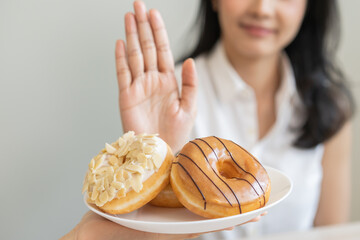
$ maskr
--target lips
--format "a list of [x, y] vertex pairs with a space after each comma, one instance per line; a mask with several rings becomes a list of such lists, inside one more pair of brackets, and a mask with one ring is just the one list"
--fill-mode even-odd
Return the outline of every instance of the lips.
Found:
[[241, 23], [240, 26], [243, 29], [251, 36], [256, 37], [265, 37], [269, 36], [273, 34], [275, 34], [276, 31], [274, 29], [266, 27], [259, 25], [251, 24], [247, 24]]

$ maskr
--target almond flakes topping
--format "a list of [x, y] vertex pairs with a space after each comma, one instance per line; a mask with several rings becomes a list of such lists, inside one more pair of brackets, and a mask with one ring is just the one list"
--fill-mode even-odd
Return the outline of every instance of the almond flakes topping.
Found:
[[161, 153], [157, 146], [158, 139], [156, 138], [157, 134], [147, 134], [135, 135], [133, 131], [126, 133], [115, 142], [111, 144], [106, 143], [105, 148], [95, 157], [89, 162], [89, 169], [85, 177], [82, 191], [88, 194], [88, 200], [90, 200], [98, 206], [102, 206], [115, 198], [120, 198], [125, 197], [127, 192], [133, 190], [139, 193], [143, 187], [143, 181], [145, 177], [151, 175], [153, 171], [157, 171], [161, 166], [163, 161]]

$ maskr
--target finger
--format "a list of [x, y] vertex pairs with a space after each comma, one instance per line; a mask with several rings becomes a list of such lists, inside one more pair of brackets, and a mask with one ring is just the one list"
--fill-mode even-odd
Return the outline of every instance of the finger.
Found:
[[237, 225], [238, 226], [249, 223], [253, 222], [257, 222], [261, 220], [261, 217], [266, 215], [268, 213], [266, 212], [263, 213], [256, 217], [248, 221], [241, 224]]
[[142, 50], [144, 58], [145, 68], [146, 71], [157, 70], [157, 63], [156, 50], [152, 31], [148, 18], [146, 11], [146, 8], [144, 3], [140, 1], [135, 1], [134, 4], [135, 16], [137, 24], [138, 31], [140, 43]]
[[160, 14], [157, 10], [152, 9], [151, 11], [150, 9], [150, 21], [153, 31], [156, 47], [158, 59], [158, 69], [163, 72], [170, 71], [174, 71], [174, 62], [172, 54], [170, 47], [166, 29], [164, 23]]
[[143, 57], [140, 46], [137, 28], [136, 23], [136, 21], [133, 13], [127, 13], [125, 16], [125, 28], [126, 32], [127, 50], [127, 54], [129, 66], [131, 73], [132, 77], [135, 79], [143, 74], [144, 74], [144, 64]]
[[256, 217], [249, 221], [250, 222], [258, 222], [259, 221], [261, 217], [259, 216]]
[[186, 238], [183, 239], [193, 239], [198, 237], [202, 234], [190, 234], [184, 237]]
[[234, 229], [234, 226], [230, 227], [222, 230], [230, 231]]
[[126, 57], [126, 53], [125, 46], [123, 40], [117, 40], [115, 49], [116, 67], [119, 90], [120, 94], [122, 90], [129, 88], [129, 87], [131, 83], [131, 76], [130, 69], [129, 69]]
[[265, 216], [269, 213], [266, 211], [259, 216]]
[[195, 66], [193, 59], [187, 59], [184, 63], [182, 69], [182, 81], [181, 98], [180, 107], [186, 112], [190, 113], [194, 113], [196, 109], [196, 102], [197, 80], [197, 76]]
[[149, 237], [145, 239], [148, 239], [165, 240], [174, 240], [187, 239], [191, 239], [199, 237], [202, 234], [198, 233], [194, 233], [196, 234], [155, 234], [157, 235], [152, 234], [152, 239], [150, 236], [146, 236]]
[[211, 233], [223, 231], [230, 231], [234, 229], [234, 226], [230, 227], [223, 229], [216, 230], [202, 233], [203, 234], [207, 233]]

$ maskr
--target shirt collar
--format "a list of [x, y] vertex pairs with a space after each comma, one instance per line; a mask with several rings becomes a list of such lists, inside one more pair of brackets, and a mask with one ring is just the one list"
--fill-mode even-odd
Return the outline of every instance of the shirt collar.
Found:
[[208, 65], [210, 74], [211, 72], [211, 77], [217, 93], [221, 100], [231, 100], [235, 96], [237, 92], [244, 90], [249, 87], [241, 78], [232, 66], [227, 57], [221, 41], [217, 42], [208, 59]]
[[[232, 66], [227, 57], [221, 41], [218, 41], [210, 53], [208, 60], [208, 65], [212, 80], [220, 100], [227, 101], [234, 99], [237, 95], [239, 93], [243, 91], [252, 91], [251, 87], [247, 85]], [[280, 87], [277, 94], [277, 101], [282, 101], [289, 97], [292, 98], [296, 93], [296, 86], [295, 79], [292, 67], [289, 59], [285, 52], [282, 55], [282, 62], [281, 66], [282, 70], [282, 78]]]

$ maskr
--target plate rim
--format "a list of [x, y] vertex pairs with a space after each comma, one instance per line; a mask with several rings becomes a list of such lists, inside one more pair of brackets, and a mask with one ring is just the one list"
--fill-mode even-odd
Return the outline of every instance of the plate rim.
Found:
[[[287, 193], [275, 202], [272, 203], [261, 208], [256, 209], [245, 213], [219, 218], [196, 220], [192, 221], [172, 222], [147, 221], [123, 218], [120, 217], [115, 214], [111, 214], [103, 212], [97, 209], [87, 202], [87, 196], [86, 191], [83, 199], [86, 206], [92, 211], [101, 216], [106, 215], [108, 217], [116, 219], [117, 221], [121, 221], [131, 223], [141, 224], [148, 225], [181, 225], [196, 224], [200, 224], [219, 221], [221, 219], [222, 221], [231, 220], [240, 216], [245, 217], [254, 213], [259, 212], [265, 211], [281, 202], [291, 194], [293, 187], [293, 181], [288, 176], [288, 175], [277, 169], [268, 166], [264, 166], [267, 172], [268, 169], [281, 175], [287, 179], [290, 187]], [[192, 212], [185, 208], [188, 211]]]

